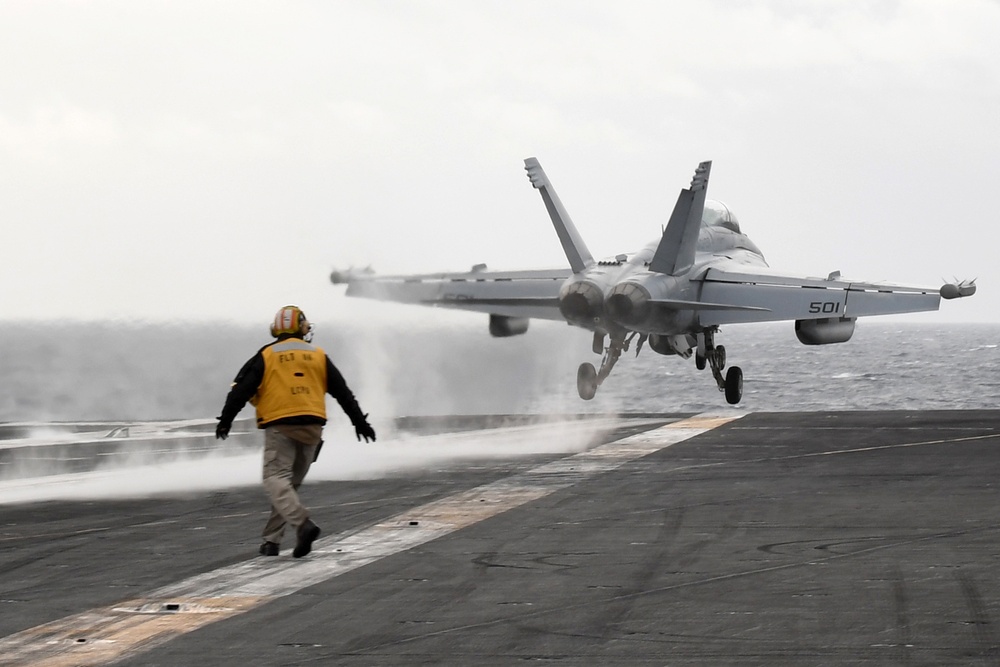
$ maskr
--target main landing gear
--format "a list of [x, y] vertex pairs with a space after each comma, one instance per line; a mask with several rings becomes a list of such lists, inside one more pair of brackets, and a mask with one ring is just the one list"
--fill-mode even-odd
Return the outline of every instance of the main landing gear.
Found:
[[737, 366], [730, 367], [724, 378], [722, 373], [726, 363], [726, 352], [724, 346], [714, 344], [714, 328], [698, 335], [698, 350], [696, 354], [696, 366], [700, 371], [709, 365], [720, 391], [724, 393], [728, 404], [736, 404], [740, 402], [743, 392], [743, 374], [741, 368]]
[[[730, 367], [724, 376], [723, 371], [726, 367], [726, 350], [722, 345], [716, 346], [714, 342], [715, 329], [709, 329], [697, 335], [698, 346], [695, 358], [696, 367], [700, 370], [710, 367], [719, 389], [724, 393], [728, 404], [738, 404], [742, 398], [743, 390], [743, 372], [738, 366]], [[604, 349], [604, 334], [594, 333], [593, 352], [598, 353], [605, 352], [599, 371], [592, 363], [583, 363], [578, 367], [577, 384], [579, 396], [585, 400], [594, 399], [598, 388], [609, 375], [623, 352], [628, 350], [637, 332], [611, 334], [608, 348]], [[661, 354], [679, 354], [686, 357], [690, 355], [690, 342], [682, 348], [676, 348], [677, 342], [667, 352], [651, 344]], [[637, 350], [641, 349], [648, 336], [644, 335], [640, 337]]]

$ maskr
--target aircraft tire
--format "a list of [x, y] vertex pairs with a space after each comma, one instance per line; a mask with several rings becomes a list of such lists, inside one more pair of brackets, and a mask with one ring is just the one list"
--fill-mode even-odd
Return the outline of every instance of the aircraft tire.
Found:
[[735, 366], [730, 368], [726, 375], [725, 386], [725, 395], [728, 403], [734, 405], [739, 403], [742, 397], [743, 389], [743, 374], [740, 367]]
[[579, 366], [578, 373], [577, 384], [579, 396], [585, 400], [592, 400], [596, 394], [598, 385], [597, 378], [597, 372], [594, 366], [589, 363], [584, 363]]
[[726, 364], [726, 350], [724, 346], [720, 345], [715, 347], [715, 351], [718, 367], [720, 371], [725, 368]]

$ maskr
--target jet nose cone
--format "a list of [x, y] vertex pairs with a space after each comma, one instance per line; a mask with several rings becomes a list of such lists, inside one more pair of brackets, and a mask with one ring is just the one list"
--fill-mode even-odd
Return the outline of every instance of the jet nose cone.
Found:
[[616, 321], [624, 325], [634, 325], [644, 320], [648, 315], [650, 308], [649, 302], [650, 296], [647, 290], [641, 286], [634, 283], [623, 283], [616, 286], [612, 291], [605, 303], [605, 307], [609, 316]]

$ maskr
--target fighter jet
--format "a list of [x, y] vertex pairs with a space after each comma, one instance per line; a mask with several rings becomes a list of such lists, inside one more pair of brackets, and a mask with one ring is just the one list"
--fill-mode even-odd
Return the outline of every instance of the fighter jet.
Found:
[[799, 276], [771, 269], [756, 245], [744, 234], [734, 213], [723, 203], [706, 199], [712, 162], [699, 163], [689, 187], [681, 191], [662, 236], [638, 251], [595, 261], [537, 159], [528, 157], [524, 162], [530, 183], [539, 191], [566, 256], [568, 268], [503, 272], [487, 271], [485, 265], [475, 265], [469, 272], [387, 276], [378, 276], [369, 269], [332, 272], [333, 284], [347, 284], [347, 296], [474, 311], [489, 314], [489, 331], [495, 338], [525, 334], [531, 318], [564, 321], [593, 332], [593, 352], [604, 356], [598, 369], [591, 363], [580, 364], [576, 383], [581, 399], [592, 399], [623, 353], [635, 342], [637, 355], [645, 344], [656, 353], [694, 359], [697, 370], [710, 369], [715, 382], [729, 404], [739, 403], [743, 393], [743, 371], [737, 366], [726, 367], [726, 349], [715, 340], [723, 324], [793, 320], [797, 339], [808, 346], [847, 342], [853, 335], [857, 317], [937, 310], [941, 299], [969, 297], [976, 292], [975, 280], [965, 280], [930, 288], [847, 280], [835, 271], [824, 278]]

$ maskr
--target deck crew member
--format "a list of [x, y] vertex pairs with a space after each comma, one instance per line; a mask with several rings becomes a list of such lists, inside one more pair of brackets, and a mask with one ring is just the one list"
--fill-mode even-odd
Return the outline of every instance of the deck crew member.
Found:
[[271, 334], [277, 339], [259, 350], [239, 371], [227, 396], [216, 430], [216, 438], [226, 439], [234, 419], [248, 401], [256, 407], [257, 427], [264, 430], [263, 485], [272, 505], [271, 514], [262, 532], [261, 556], [277, 556], [286, 524], [296, 529], [296, 543], [292, 556], [299, 558], [308, 554], [321, 530], [311, 519], [297, 492], [322, 444], [322, 430], [326, 422], [325, 393], [336, 399], [354, 426], [358, 440], [375, 441], [376, 435], [341, 374], [322, 349], [311, 344], [312, 326], [298, 306], [285, 306], [278, 311], [271, 326]]

